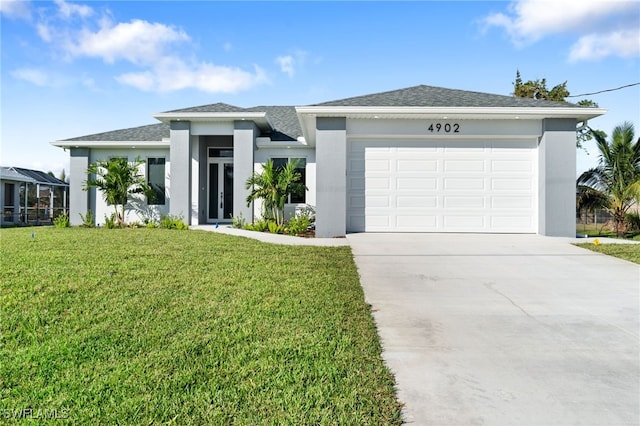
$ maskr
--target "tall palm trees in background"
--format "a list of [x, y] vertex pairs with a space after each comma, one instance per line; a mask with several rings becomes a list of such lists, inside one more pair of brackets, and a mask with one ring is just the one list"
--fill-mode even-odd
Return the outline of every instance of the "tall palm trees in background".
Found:
[[582, 173], [577, 180], [579, 193], [588, 194], [590, 198], [601, 199], [603, 207], [608, 209], [613, 217], [616, 234], [622, 237], [624, 229], [625, 216], [633, 204], [640, 200], [640, 138], [634, 142], [634, 128], [631, 123], [626, 122], [614, 128], [610, 141], [601, 132], [590, 130], [599, 151], [599, 165]]

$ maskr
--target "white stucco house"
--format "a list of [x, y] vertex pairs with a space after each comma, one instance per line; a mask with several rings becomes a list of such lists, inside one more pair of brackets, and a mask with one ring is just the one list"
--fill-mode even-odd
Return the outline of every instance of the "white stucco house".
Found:
[[[116, 156], [144, 159], [147, 179], [164, 195], [149, 209], [180, 216], [191, 225], [222, 222], [240, 214], [249, 221], [261, 213], [255, 205], [247, 206], [245, 180], [270, 158], [278, 162], [298, 159], [308, 191], [304, 195], [290, 200], [289, 209], [302, 202], [316, 207], [316, 236], [334, 237], [353, 232], [431, 232], [532, 233], [551, 236], [575, 236], [576, 126], [607, 111], [571, 104], [433, 87], [425, 85], [305, 106], [261, 106], [245, 108], [219, 103], [153, 114], [160, 123], [52, 142], [56, 146], [71, 151], [70, 214], [72, 223], [79, 223], [80, 215], [91, 209], [98, 220], [111, 211], [100, 194], [82, 189], [89, 163]], [[128, 220], [136, 220], [136, 212], [130, 210]]]

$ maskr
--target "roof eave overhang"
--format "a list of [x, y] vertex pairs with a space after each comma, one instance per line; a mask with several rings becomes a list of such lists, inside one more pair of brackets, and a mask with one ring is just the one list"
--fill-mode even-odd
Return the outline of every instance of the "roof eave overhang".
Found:
[[178, 112], [167, 112], [165, 113], [155, 113], [153, 117], [168, 125], [173, 121], [206, 122], [222, 122], [245, 121], [253, 121], [259, 129], [266, 130], [274, 129], [268, 117], [266, 112]]
[[65, 140], [61, 141], [54, 141], [49, 143], [54, 146], [67, 149], [80, 148], [126, 148], [130, 149], [139, 148], [168, 148], [170, 144], [169, 140], [157, 141], [98, 141]]
[[605, 114], [608, 110], [600, 108], [560, 107], [442, 107], [379, 107], [373, 106], [369, 107], [355, 106], [305, 106], [296, 108], [299, 121], [305, 137], [311, 144], [315, 144], [315, 117], [341, 117], [363, 119], [451, 119], [512, 120], [516, 119], [533, 120], [539, 120], [549, 118], [573, 118], [579, 123]]
[[5, 175], [0, 174], [0, 180], [17, 182], [36, 183], [37, 183], [37, 181], [29, 177], [25, 176]]

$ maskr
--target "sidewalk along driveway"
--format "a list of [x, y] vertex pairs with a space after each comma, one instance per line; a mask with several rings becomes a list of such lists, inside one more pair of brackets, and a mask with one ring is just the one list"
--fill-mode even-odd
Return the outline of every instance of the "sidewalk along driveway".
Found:
[[397, 234], [352, 234], [348, 236], [359, 271], [367, 302], [371, 304], [383, 346], [383, 356], [396, 377], [399, 399], [405, 404], [404, 417], [409, 425], [640, 425], [640, 386], [639, 303], [640, 269], [638, 265], [571, 246], [573, 240], [527, 235]]

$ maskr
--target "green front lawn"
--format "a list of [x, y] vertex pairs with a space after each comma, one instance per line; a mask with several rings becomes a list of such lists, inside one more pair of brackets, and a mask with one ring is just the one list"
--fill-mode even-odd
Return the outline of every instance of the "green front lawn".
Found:
[[381, 359], [381, 349], [369, 308], [365, 303], [350, 248], [296, 247], [270, 245], [251, 240], [201, 231], [177, 231], [157, 229], [12, 228], [0, 230], [0, 414], [16, 419], [41, 415], [64, 417], [72, 424], [314, 424], [401, 424], [400, 406], [395, 396], [393, 377]]
[[636, 263], [640, 264], [640, 244], [626, 244], [622, 243], [614, 244], [602, 244], [596, 245], [592, 243], [579, 243], [581, 244], [576, 244], [577, 246], [601, 253], [616, 257]]

